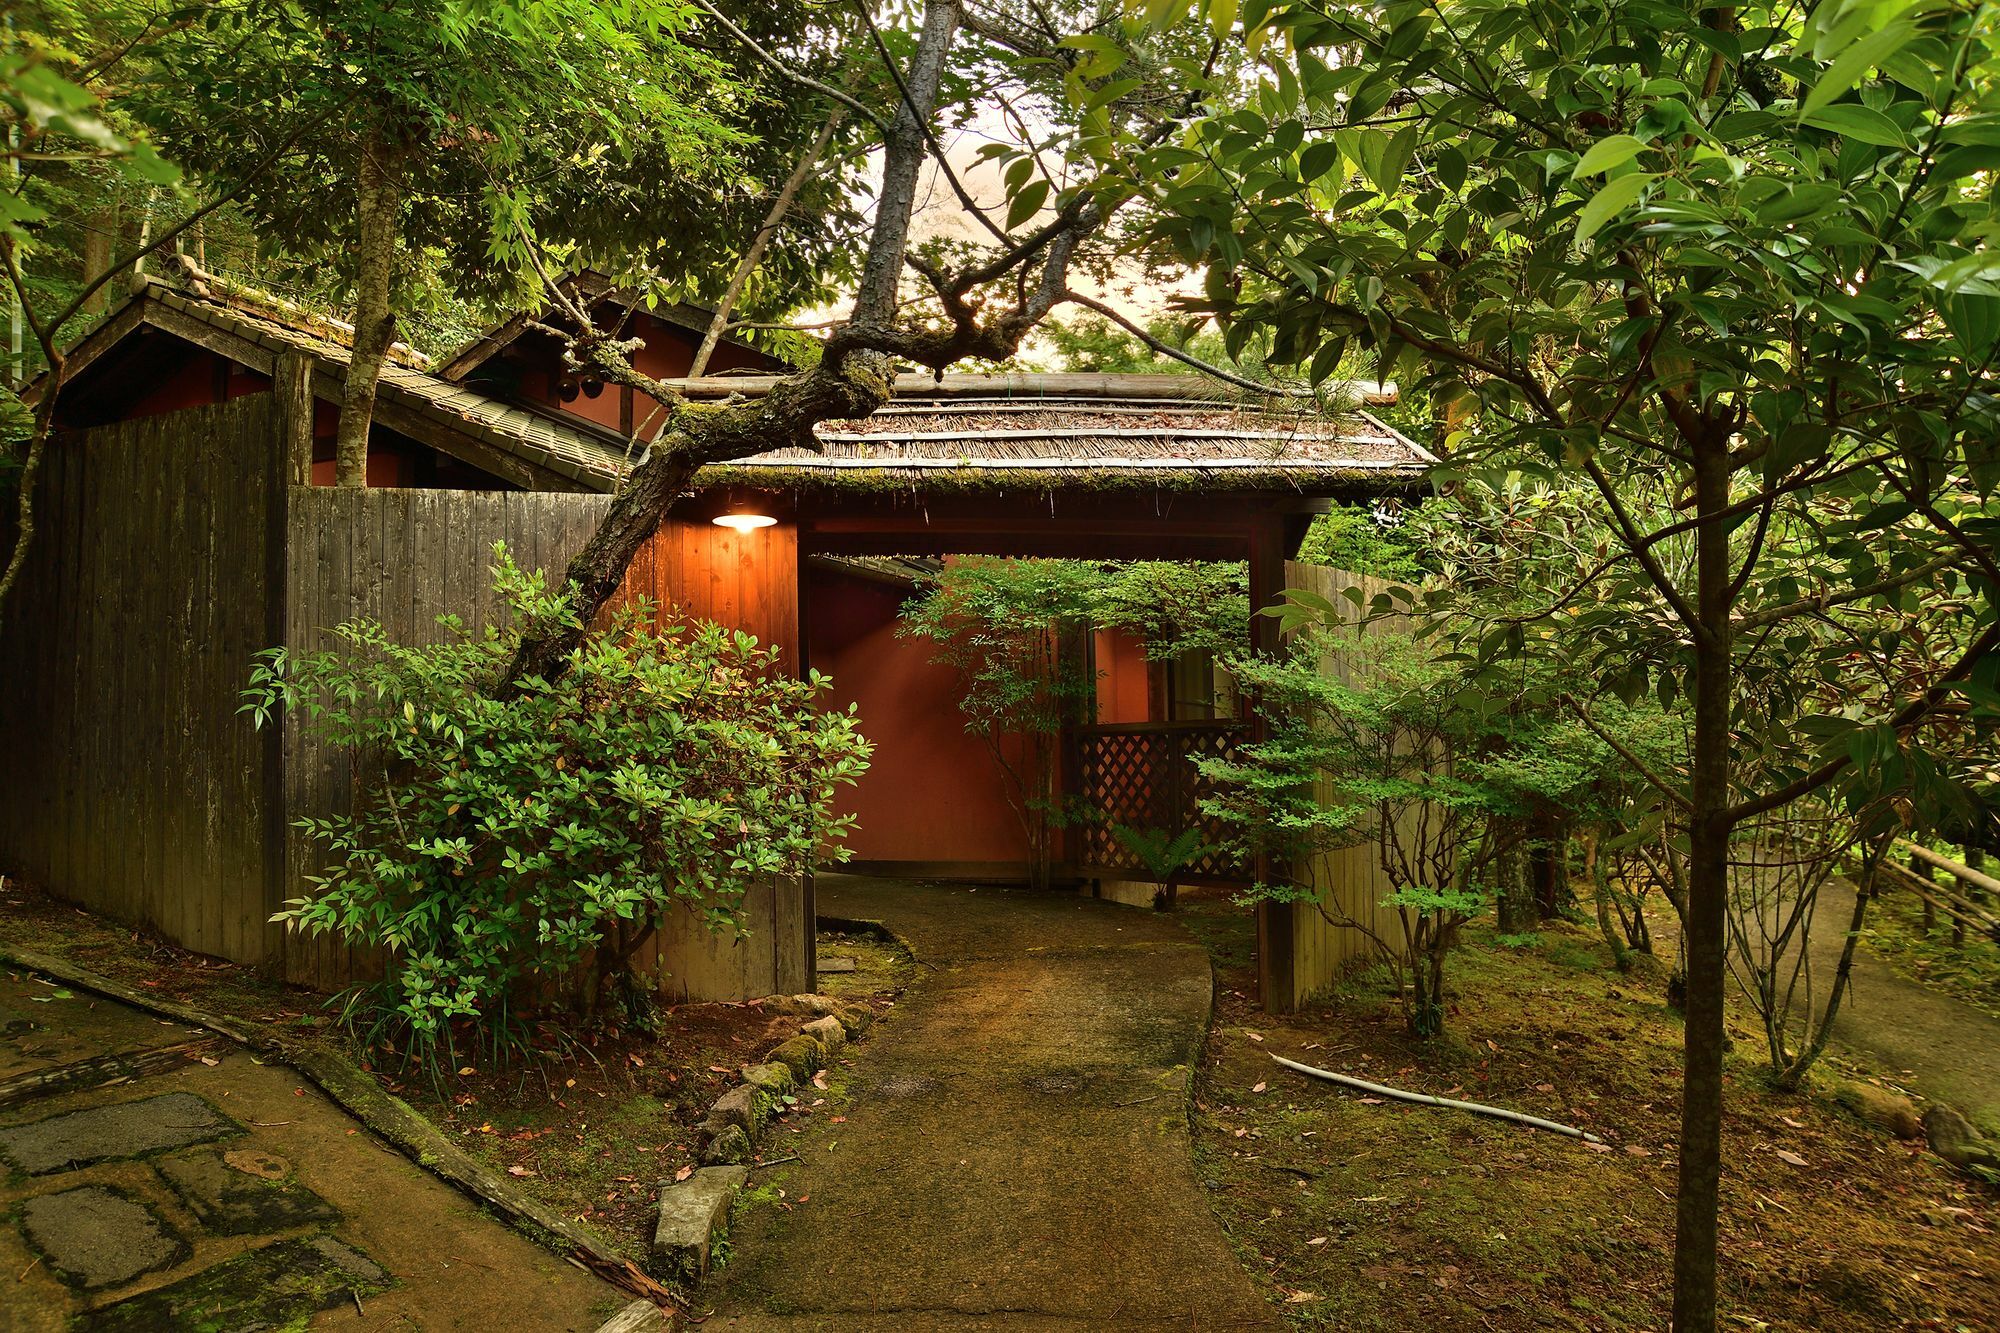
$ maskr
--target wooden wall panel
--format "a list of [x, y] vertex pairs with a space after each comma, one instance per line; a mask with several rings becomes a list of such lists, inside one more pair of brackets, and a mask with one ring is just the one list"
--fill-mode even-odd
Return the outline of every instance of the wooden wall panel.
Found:
[[[1287, 1008], [1294, 1007], [1333, 984], [1347, 973], [1376, 960], [1375, 947], [1360, 928], [1335, 924], [1326, 918], [1360, 921], [1389, 941], [1401, 937], [1397, 913], [1379, 905], [1392, 887], [1380, 865], [1376, 845], [1372, 842], [1323, 854], [1310, 865], [1308, 882], [1318, 889], [1326, 915], [1301, 903], [1295, 914], [1293, 938], [1293, 993]], [[1346, 590], [1357, 589], [1367, 598], [1390, 586], [1379, 580], [1315, 565], [1287, 563], [1285, 586], [1313, 590], [1343, 610], [1352, 609]], [[1321, 670], [1351, 684], [1359, 668], [1351, 657], [1334, 648], [1321, 657]], [[1403, 617], [1392, 617], [1362, 625], [1357, 610], [1351, 629], [1357, 643], [1369, 633], [1407, 628]], [[1317, 792], [1324, 802], [1335, 799], [1331, 783], [1321, 779]]]
[[40, 521], [28, 565], [0, 632], [0, 742], [0, 861], [88, 908], [159, 930], [190, 949], [247, 962], [262, 960], [273, 941], [265, 862], [267, 746], [237, 709], [254, 653], [268, 646], [273, 597], [267, 562], [275, 499], [272, 399], [260, 396], [67, 434], [52, 445], [37, 491]]

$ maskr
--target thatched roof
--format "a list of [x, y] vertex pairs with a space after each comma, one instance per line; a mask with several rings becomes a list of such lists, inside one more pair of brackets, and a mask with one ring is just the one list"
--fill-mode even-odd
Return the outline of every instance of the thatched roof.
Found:
[[[712, 470], [745, 482], [838, 488], [861, 486], [1061, 488], [1200, 487], [1208, 490], [1394, 488], [1416, 481], [1434, 460], [1427, 452], [1359, 407], [1324, 413], [1309, 405], [1203, 399], [1049, 396], [900, 398], [865, 420], [824, 423], [817, 432], [821, 450], [780, 449]], [[1150, 377], [1188, 388], [1185, 377]]]
[[[1435, 459], [1357, 404], [1394, 401], [1392, 387], [1355, 386], [1352, 406], [1323, 411], [1309, 403], [1247, 397], [1180, 375], [1003, 375], [899, 376], [897, 399], [866, 420], [824, 423], [817, 431], [819, 452], [786, 447], [703, 470], [696, 485], [832, 491], [1284, 490], [1310, 494], [1382, 493], [1416, 486]], [[521, 485], [536, 489], [613, 490], [629, 465], [630, 445], [613, 431], [544, 406], [516, 403], [434, 373], [410, 353], [384, 367], [377, 415], [381, 423]], [[258, 302], [239, 290], [177, 289], [154, 281], [83, 340], [71, 358], [78, 371], [144, 323], [270, 374], [279, 354], [302, 353], [315, 362], [314, 391], [337, 403], [349, 353], [344, 325]], [[696, 396], [767, 393], [774, 376], [721, 377], [685, 383]]]

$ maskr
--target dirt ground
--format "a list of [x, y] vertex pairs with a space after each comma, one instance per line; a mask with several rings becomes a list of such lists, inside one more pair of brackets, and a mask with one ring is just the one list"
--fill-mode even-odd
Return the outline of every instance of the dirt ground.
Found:
[[[1382, 987], [1364, 983], [1282, 1020], [1254, 1007], [1248, 916], [1211, 899], [1184, 908], [1184, 921], [1211, 944], [1220, 986], [1218, 1013], [1196, 1090], [1197, 1161], [1211, 1200], [1245, 1260], [1296, 1327], [1348, 1330], [1665, 1329], [1670, 1268], [1681, 1031], [1656, 982], [1613, 972], [1594, 934], [1557, 923], [1528, 948], [1503, 949], [1478, 930], [1453, 961], [1448, 1035], [1430, 1044], [1412, 1040]], [[1738, 1029], [1728, 1077], [1722, 1249], [1726, 1325], [1768, 1330], [2000, 1329], [2000, 1243], [1995, 1193], [1961, 1178], [1917, 1144], [1896, 1141], [1846, 1115], [1821, 1090], [1799, 1097], [1769, 1092], [1756, 1072], [1762, 1049], [1748, 1026]], [[1281, 1069], [1273, 1054], [1398, 1087], [1509, 1107], [1591, 1130], [1606, 1140], [1605, 1149], [1472, 1115], [1373, 1099]]]

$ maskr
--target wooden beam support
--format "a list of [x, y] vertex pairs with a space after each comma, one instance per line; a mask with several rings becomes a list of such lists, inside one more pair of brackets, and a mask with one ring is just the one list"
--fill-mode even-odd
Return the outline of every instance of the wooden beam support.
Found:
[[[1268, 514], [1253, 519], [1250, 529], [1248, 587], [1251, 618], [1249, 637], [1254, 653], [1274, 655], [1281, 646], [1277, 620], [1257, 613], [1281, 602], [1285, 583], [1286, 532], [1281, 516]], [[1290, 1012], [1295, 1006], [1296, 909], [1293, 904], [1260, 900], [1257, 907], [1257, 959], [1259, 1004], [1268, 1012]], [[1258, 882], [1269, 882], [1272, 869], [1268, 856], [1260, 853], [1253, 871]], [[1251, 717], [1253, 742], [1265, 739], [1267, 729], [1262, 717], [1253, 711]]]
[[277, 357], [272, 374], [272, 390], [278, 419], [281, 466], [286, 483], [290, 485], [311, 485], [316, 399], [313, 389], [313, 359], [302, 353], [290, 352]]

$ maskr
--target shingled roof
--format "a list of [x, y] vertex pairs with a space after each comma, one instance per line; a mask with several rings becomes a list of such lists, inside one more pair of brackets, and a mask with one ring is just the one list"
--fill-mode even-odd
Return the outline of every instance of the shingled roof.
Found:
[[[786, 447], [703, 470], [698, 486], [745, 485], [775, 489], [1039, 490], [1124, 489], [1289, 490], [1317, 494], [1396, 491], [1415, 485], [1435, 459], [1359, 406], [1327, 413], [1311, 404], [1204, 392], [1205, 383], [1180, 376], [1006, 375], [900, 376], [896, 401], [864, 420], [822, 423], [819, 452]], [[610, 491], [628, 467], [627, 443], [608, 429], [495, 397], [430, 371], [409, 353], [384, 366], [377, 410], [380, 423], [529, 488]], [[316, 394], [337, 402], [349, 354], [345, 326], [247, 300], [240, 292], [183, 291], [153, 281], [77, 345], [70, 364], [78, 372], [142, 321], [270, 374], [279, 355], [298, 352], [314, 360]], [[696, 394], [765, 392], [773, 376], [686, 382]], [[1393, 392], [1368, 385], [1360, 401], [1393, 401]]]

